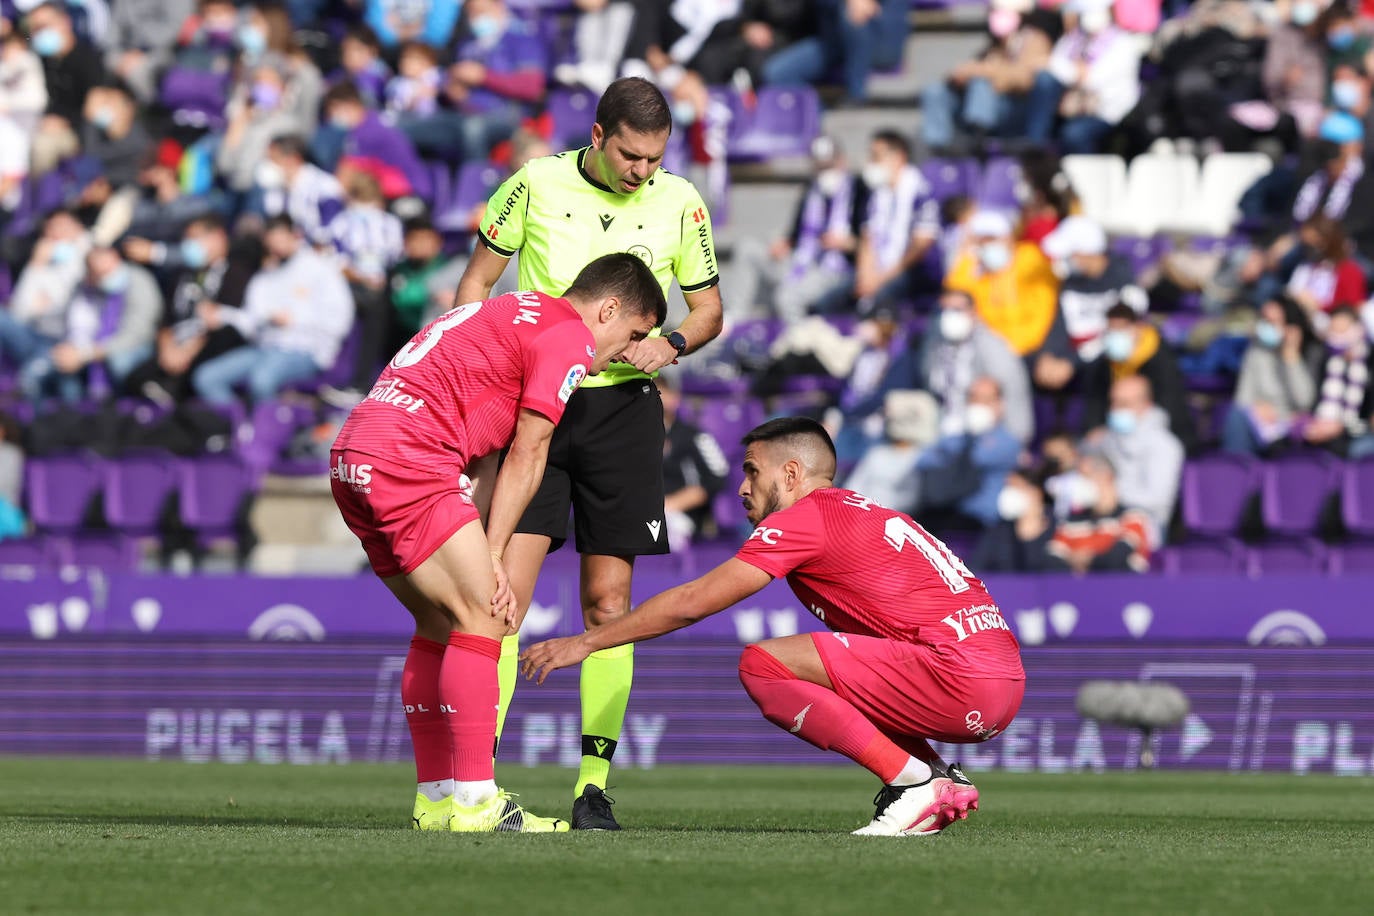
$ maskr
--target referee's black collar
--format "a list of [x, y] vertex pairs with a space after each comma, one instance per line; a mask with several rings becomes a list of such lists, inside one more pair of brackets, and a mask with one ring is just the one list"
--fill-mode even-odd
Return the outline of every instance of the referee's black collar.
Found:
[[602, 183], [592, 176], [587, 170], [585, 166], [585, 159], [591, 147], [584, 147], [579, 150], [577, 156], [577, 168], [581, 176], [590, 184], [597, 189], [607, 193], [615, 194], [614, 189]]

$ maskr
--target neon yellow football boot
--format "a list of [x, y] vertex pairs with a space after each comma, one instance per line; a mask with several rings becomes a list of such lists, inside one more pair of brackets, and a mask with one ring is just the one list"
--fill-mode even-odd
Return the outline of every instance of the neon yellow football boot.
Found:
[[449, 831], [451, 818], [454, 808], [453, 796], [447, 796], [437, 801], [431, 801], [423, 793], [417, 793], [412, 815], [413, 829], [421, 831]]
[[527, 812], [513, 800], [514, 796], [504, 790], [498, 790], [497, 794], [487, 802], [474, 806], [453, 805], [448, 829], [453, 832], [503, 832], [507, 831], [535, 833], [567, 832], [570, 826], [568, 822], [557, 818], [545, 818]]

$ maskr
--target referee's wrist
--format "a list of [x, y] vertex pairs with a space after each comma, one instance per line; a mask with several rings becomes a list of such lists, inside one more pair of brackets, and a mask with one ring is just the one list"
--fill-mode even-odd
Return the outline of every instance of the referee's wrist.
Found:
[[677, 351], [678, 356], [682, 356], [686, 354], [690, 347], [686, 337], [682, 334], [680, 330], [676, 330], [664, 335], [664, 339]]

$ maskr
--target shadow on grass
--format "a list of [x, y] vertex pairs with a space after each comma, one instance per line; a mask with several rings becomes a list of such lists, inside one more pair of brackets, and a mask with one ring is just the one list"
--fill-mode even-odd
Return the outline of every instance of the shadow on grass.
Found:
[[6, 823], [40, 824], [44, 823], [79, 826], [99, 827], [105, 825], [175, 827], [212, 827], [237, 828], [282, 827], [387, 831], [392, 830], [409, 830], [409, 822], [374, 820], [363, 821], [280, 818], [257, 816], [232, 817], [203, 815], [153, 815], [141, 814], [117, 815], [74, 813], [68, 814], [45, 812], [8, 812], [0, 816], [0, 832]]

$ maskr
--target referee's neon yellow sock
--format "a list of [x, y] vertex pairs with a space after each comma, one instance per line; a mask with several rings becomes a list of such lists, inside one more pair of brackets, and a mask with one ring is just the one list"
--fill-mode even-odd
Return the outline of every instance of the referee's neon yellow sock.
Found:
[[499, 692], [496, 728], [496, 739], [493, 749], [493, 758], [496, 757], [509, 707], [512, 700], [518, 674], [519, 639], [518, 634], [511, 634], [502, 639], [500, 656], [498, 662], [498, 676]]
[[605, 790], [613, 755], [620, 738], [633, 677], [633, 644], [592, 652], [582, 663], [580, 679], [582, 722], [582, 754], [574, 798], [579, 797], [588, 783]]

